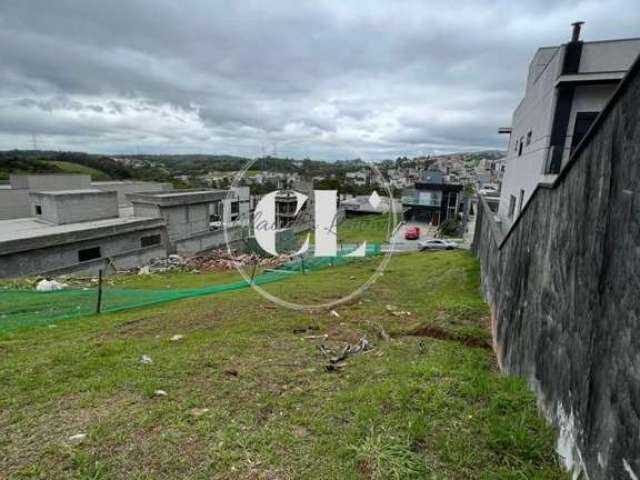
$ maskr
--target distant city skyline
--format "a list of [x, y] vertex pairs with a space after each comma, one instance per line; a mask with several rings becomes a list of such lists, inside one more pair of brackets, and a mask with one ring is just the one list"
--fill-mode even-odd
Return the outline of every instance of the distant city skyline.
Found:
[[538, 47], [563, 43], [569, 40], [571, 21], [584, 20], [584, 41], [639, 36], [640, 12], [634, 0], [486, 2], [471, 1], [449, 2], [422, 1], [392, 2], [280, 2], [190, 1], [117, 1], [110, 2], [82, 1], [41, 2], [5, 1], [0, 8], [0, 149], [74, 150], [111, 154], [225, 154], [252, 157], [264, 155], [331, 160], [360, 157], [375, 160], [477, 150], [505, 149], [505, 141], [495, 130], [511, 123], [511, 113], [522, 97], [528, 63]]

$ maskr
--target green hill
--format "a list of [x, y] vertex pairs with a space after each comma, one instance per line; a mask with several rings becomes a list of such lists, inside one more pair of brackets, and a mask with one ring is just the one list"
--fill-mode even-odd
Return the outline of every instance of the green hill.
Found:
[[97, 169], [82, 165], [64, 161], [48, 161], [45, 163], [51, 164], [58, 168], [60, 172], [69, 173], [87, 174], [90, 175], [93, 181], [99, 181], [110, 180], [112, 177], [108, 175], [104, 172]]
[[90, 174], [93, 180], [127, 179], [132, 177], [132, 172], [127, 168], [107, 156], [90, 154], [79, 152], [64, 152], [29, 150], [11, 150], [9, 151], [0, 151], [0, 179], [7, 179], [11, 173], [71, 173]]

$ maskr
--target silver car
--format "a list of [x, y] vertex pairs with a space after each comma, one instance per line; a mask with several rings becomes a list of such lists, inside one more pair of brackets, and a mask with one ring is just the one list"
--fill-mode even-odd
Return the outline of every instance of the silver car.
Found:
[[448, 240], [440, 239], [430, 239], [426, 240], [419, 241], [419, 248], [421, 251], [428, 250], [452, 250], [458, 247], [457, 243]]

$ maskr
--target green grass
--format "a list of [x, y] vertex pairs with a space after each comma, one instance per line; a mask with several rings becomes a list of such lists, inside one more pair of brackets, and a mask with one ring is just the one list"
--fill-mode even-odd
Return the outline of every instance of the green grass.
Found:
[[[399, 221], [390, 214], [372, 214], [346, 218], [338, 227], [337, 234], [337, 239], [339, 243], [350, 244], [366, 241], [370, 244], [380, 244], [384, 243], [388, 240], [388, 236]], [[301, 242], [306, 238], [307, 231], [297, 234], [298, 241]], [[313, 243], [314, 239], [314, 232], [310, 232], [310, 242]]]
[[[325, 312], [300, 312], [275, 307], [250, 289], [95, 317], [86, 317], [57, 323], [55, 328], [41, 327], [0, 334], [0, 470], [2, 478], [273, 479], [411, 479], [564, 479], [553, 454], [553, 433], [538, 414], [535, 401], [522, 380], [499, 374], [491, 350], [466, 346], [463, 342], [410, 336], [415, 327], [430, 325], [486, 341], [488, 311], [478, 294], [478, 265], [468, 252], [396, 255], [379, 281], [355, 302], [336, 308], [339, 318]], [[379, 258], [324, 270], [266, 286], [269, 291], [292, 301], [318, 302], [349, 292], [371, 274]], [[341, 372], [326, 372], [314, 340], [304, 340], [305, 335], [328, 333], [327, 345], [338, 346], [366, 335], [376, 350], [353, 356]], [[115, 283], [138, 288], [201, 286], [206, 282], [226, 281], [226, 275], [185, 273], [118, 279]], [[394, 335], [389, 343], [378, 338], [379, 324]], [[67, 438], [81, 432], [88, 435], [82, 443], [73, 443]], [[388, 303], [410, 315], [394, 316], [387, 308]], [[141, 365], [141, 354], [153, 357], [153, 365]], [[156, 389], [166, 390], [167, 397], [153, 397]], [[178, 342], [168, 340], [177, 333], [185, 336]], [[311, 326], [310, 334], [293, 332]]]
[[50, 163], [58, 167], [66, 173], [74, 173], [85, 174], [90, 175], [93, 181], [102, 181], [109, 180], [112, 178], [105, 173], [99, 170], [93, 168], [78, 164], [70, 162], [62, 161], [49, 161], [46, 163]]

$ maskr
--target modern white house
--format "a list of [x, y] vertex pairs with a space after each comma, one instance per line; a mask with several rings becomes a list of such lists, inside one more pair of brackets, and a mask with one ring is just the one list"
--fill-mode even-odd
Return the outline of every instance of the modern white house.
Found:
[[514, 112], [511, 127], [501, 128], [498, 132], [509, 134], [508, 150], [498, 213], [499, 219], [508, 229], [525, 205], [538, 184], [552, 182], [566, 164], [573, 150], [580, 142], [599, 113], [611, 97], [621, 80], [640, 53], [640, 38], [585, 42], [579, 39], [582, 22], [575, 22], [573, 26], [572, 38], [568, 43], [558, 46], [539, 48], [530, 63], [524, 98]]

